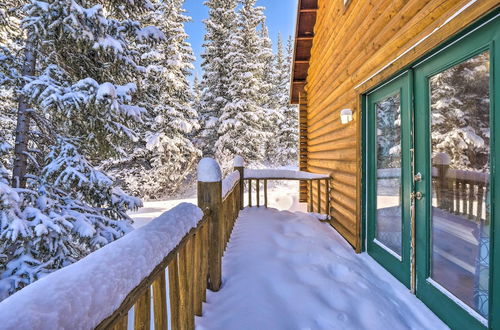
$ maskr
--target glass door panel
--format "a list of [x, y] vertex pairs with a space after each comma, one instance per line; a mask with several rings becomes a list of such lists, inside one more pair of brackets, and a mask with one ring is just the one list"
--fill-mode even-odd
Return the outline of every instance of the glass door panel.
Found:
[[411, 138], [411, 117], [410, 78], [408, 72], [395, 79], [367, 96], [368, 109], [367, 120], [367, 146], [369, 150], [367, 154], [367, 178], [374, 178], [366, 183], [369, 192], [368, 207], [368, 233], [367, 252], [409, 288], [410, 286], [410, 199], [402, 196], [409, 196], [412, 189], [410, 160]]
[[490, 177], [490, 62], [489, 52], [484, 52], [430, 77], [429, 82], [430, 99], [432, 170], [431, 247], [431, 278], [440, 286], [484, 317], [488, 318], [488, 310], [490, 219], [489, 187]]
[[402, 206], [401, 183], [401, 96], [398, 91], [396, 94], [387, 97], [375, 103], [376, 120], [377, 150], [377, 179], [376, 189], [377, 193], [376, 204], [376, 238], [378, 242], [395, 254], [400, 258], [402, 251]]

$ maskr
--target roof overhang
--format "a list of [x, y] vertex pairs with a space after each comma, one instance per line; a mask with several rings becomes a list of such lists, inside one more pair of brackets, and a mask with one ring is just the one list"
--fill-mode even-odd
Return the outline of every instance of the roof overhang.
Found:
[[298, 7], [294, 51], [294, 56], [292, 66], [292, 75], [290, 93], [291, 93], [290, 98], [292, 104], [296, 104], [299, 103], [299, 95], [304, 92], [309, 66], [314, 35], [314, 28], [316, 21], [318, 6], [318, 0], [298, 0]]

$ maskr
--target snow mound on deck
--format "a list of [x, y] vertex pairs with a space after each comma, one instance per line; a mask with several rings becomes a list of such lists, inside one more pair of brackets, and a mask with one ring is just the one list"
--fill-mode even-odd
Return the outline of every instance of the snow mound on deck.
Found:
[[202, 211], [195, 205], [182, 203], [144, 226], [109, 244], [77, 262], [53, 273], [28, 286], [0, 303], [0, 329], [92, 329], [119, 307], [126, 295], [140, 283], [163, 259], [203, 217]]
[[197, 329], [362, 329], [446, 329], [445, 325], [420, 301], [404, 286], [366, 254], [356, 255], [350, 246], [327, 224], [319, 222], [314, 216], [262, 208], [246, 208], [237, 222], [223, 260], [223, 286], [218, 293], [208, 292], [207, 303], [203, 305], [204, 316], [197, 319]]

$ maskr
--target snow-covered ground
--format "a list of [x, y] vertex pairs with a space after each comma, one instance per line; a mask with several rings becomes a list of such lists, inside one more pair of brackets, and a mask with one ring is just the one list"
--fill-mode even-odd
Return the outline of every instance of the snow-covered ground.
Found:
[[[270, 181], [269, 183], [268, 198], [269, 206], [280, 210], [299, 211], [307, 211], [307, 205], [303, 203], [299, 203], [298, 197], [299, 187], [299, 181]], [[177, 205], [184, 202], [197, 204], [196, 192], [192, 192], [188, 197], [180, 199], [176, 198], [168, 200], [144, 202], [144, 207], [135, 212], [131, 212], [130, 215], [134, 222], [134, 227], [138, 228], [149, 222]], [[245, 191], [245, 205], [247, 205], [248, 194]], [[261, 189], [261, 203], [263, 203], [263, 189]], [[254, 191], [253, 202], [255, 203], [256, 198]]]
[[223, 286], [218, 293], [208, 292], [207, 303], [203, 305], [204, 316], [197, 319], [197, 329], [384, 329], [443, 329], [447, 328], [436, 316], [403, 285], [366, 254], [357, 255], [338, 233], [328, 225], [305, 213], [281, 211], [254, 207], [245, 209], [237, 222], [223, 260]]
[[196, 205], [197, 201], [195, 197], [180, 199], [175, 199], [159, 201], [154, 201], [144, 202], [144, 206], [138, 210], [129, 214], [134, 221], [133, 227], [138, 228], [148, 223], [152, 220], [158, 217], [165, 212], [173, 208], [181, 203], [192, 203]]

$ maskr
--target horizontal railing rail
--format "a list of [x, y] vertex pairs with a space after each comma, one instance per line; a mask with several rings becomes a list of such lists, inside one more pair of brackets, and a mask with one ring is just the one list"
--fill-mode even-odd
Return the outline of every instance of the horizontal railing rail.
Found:
[[[263, 207], [268, 207], [268, 185], [269, 181], [278, 181], [295, 180], [307, 182], [308, 190], [308, 211], [320, 214], [326, 214], [329, 220], [330, 214], [330, 210], [331, 176], [327, 174], [320, 174], [301, 171], [297, 171], [277, 169], [244, 169], [244, 181], [246, 181], [248, 189], [248, 205], [253, 207], [252, 193], [255, 192], [256, 202], [256, 206], [260, 207], [261, 187], [263, 187], [264, 199]], [[323, 213], [322, 203], [323, 199], [325, 202], [325, 210]], [[253, 181], [255, 181], [255, 188], [253, 191]], [[314, 196], [314, 187], [316, 190], [316, 196]]]

